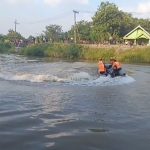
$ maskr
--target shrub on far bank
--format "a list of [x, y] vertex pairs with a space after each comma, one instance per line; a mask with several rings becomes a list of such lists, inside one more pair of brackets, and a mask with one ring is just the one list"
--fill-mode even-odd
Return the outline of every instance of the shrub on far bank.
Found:
[[14, 49], [14, 45], [13, 44], [8, 42], [4, 43], [5, 42], [0, 41], [0, 53], [11, 53]]
[[30, 45], [26, 47], [20, 49], [19, 52], [20, 55], [31, 56], [35, 56], [42, 57], [46, 55], [44, 55], [45, 53], [44, 54], [45, 50], [49, 47], [49, 44], [38, 44], [36, 45]]
[[119, 53], [117, 57], [118, 57], [118, 60], [123, 62], [138, 63], [150, 63], [150, 47], [148, 46], [146, 47], [137, 47], [131, 48], [125, 51]]
[[53, 44], [53, 46], [48, 47], [45, 52], [45, 56], [47, 57], [51, 57], [64, 58], [70, 58], [72, 59], [77, 58], [81, 58], [81, 55], [80, 57], [82, 50], [82, 46], [80, 45], [72, 44], [68, 44], [57, 43]]
[[45, 57], [49, 57], [66, 58], [80, 58], [81, 53], [82, 49], [82, 46], [74, 44], [70, 44], [56, 43], [52, 44], [48, 43], [43, 43], [45, 44], [41, 44], [33, 45], [23, 48], [20, 49], [19, 54], [27, 56], [32, 56]]

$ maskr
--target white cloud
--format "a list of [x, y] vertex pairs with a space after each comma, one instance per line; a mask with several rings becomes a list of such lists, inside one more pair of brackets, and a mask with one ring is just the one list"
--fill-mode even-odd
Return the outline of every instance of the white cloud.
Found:
[[45, 3], [48, 3], [53, 6], [55, 5], [62, 4], [80, 4], [85, 5], [89, 3], [89, 0], [44, 0]]
[[140, 3], [136, 6], [132, 7], [120, 8], [120, 10], [124, 10], [122, 11], [130, 13], [134, 16], [132, 17], [143, 18], [150, 18], [150, 2], [143, 2], [141, 3]]
[[15, 5], [21, 5], [28, 4], [26, 5], [37, 4], [43, 2], [47, 4], [50, 4], [52, 6], [61, 5], [65, 4], [66, 5], [74, 4], [73, 5], [77, 4], [86, 5], [89, 3], [89, 0], [1, 0], [1, 3], [5, 3], [13, 5], [17, 6]]
[[27, 3], [30, 1], [28, 0], [2, 0], [5, 2], [16, 5], [16, 4], [20, 4]]
[[139, 3], [138, 8], [137, 7], [138, 12], [141, 12], [146, 13], [150, 12], [150, 2], [146, 2], [148, 3]]
[[77, 15], [77, 22], [83, 20], [88, 21], [92, 21], [92, 18], [90, 18], [94, 15], [92, 14], [84, 13], [86, 14], [83, 14]]
[[29, 6], [35, 4], [37, 4], [41, 1], [39, 0], [1, 0], [1, 3], [10, 5], [15, 6], [23, 6], [24, 5]]
[[50, 3], [48, 4], [54, 5], [58, 4], [62, 1], [58, 0], [44, 0], [45, 3]]

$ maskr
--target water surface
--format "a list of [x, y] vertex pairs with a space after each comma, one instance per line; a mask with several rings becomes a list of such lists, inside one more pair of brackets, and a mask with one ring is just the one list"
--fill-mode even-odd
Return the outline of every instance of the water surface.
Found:
[[58, 149], [71, 150], [142, 150], [140, 149], [149, 150], [150, 148], [150, 95], [149, 91], [150, 87], [150, 66], [130, 65], [122, 65], [129, 74], [125, 77], [118, 77], [113, 79], [109, 77], [99, 77], [96, 70], [97, 64], [89, 62], [72, 62], [60, 60], [53, 60], [48, 62], [43, 59], [30, 59], [23, 57], [12, 55], [0, 55], [0, 149], [5, 150], [60, 150]]

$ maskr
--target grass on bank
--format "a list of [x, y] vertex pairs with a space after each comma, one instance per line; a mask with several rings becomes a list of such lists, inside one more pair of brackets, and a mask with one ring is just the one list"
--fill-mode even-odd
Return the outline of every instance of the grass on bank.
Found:
[[[116, 47], [112, 46], [100, 47], [94, 47], [86, 46], [75, 44], [71, 44], [55, 43], [53, 44], [49, 43], [45, 43], [43, 44], [30, 45], [27, 47], [21, 48], [18, 52], [18, 54], [28, 56], [45, 57], [60, 58], [79, 59], [98, 60], [99, 58], [103, 58], [105, 61], [109, 61], [110, 56], [111, 57], [115, 57], [118, 61], [122, 62], [139, 63], [150, 63], [150, 46], [143, 46], [137, 47], [139, 46], [131, 47], [126, 48], [128, 49], [123, 49], [121, 46], [118, 50], [117, 45]], [[5, 46], [4, 44], [0, 44], [0, 53], [8, 52], [8, 53], [12, 52], [12, 50], [13, 46], [9, 43], [5, 43]]]
[[147, 47], [137, 47], [131, 48], [125, 51], [119, 53], [117, 57], [118, 57], [118, 60], [124, 62], [139, 63], [150, 63], [150, 46], [145, 46]]

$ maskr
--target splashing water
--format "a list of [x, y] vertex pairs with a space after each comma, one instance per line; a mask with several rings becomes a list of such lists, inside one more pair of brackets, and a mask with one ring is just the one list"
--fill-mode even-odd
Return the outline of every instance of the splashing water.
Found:
[[96, 64], [81, 62], [43, 62], [35, 60], [36, 61], [28, 61], [27, 58], [20, 57], [12, 55], [6, 55], [8, 56], [3, 55], [3, 58], [1, 55], [0, 60], [0, 64], [1, 68], [0, 73], [0, 78], [4, 80], [23, 81], [25, 81], [33, 83], [43, 83], [67, 85], [90, 86], [107, 86], [122, 85], [131, 83], [135, 81], [132, 77], [127, 75], [124, 77], [118, 77], [112, 78], [109, 76], [105, 77], [101, 76], [99, 77], [96, 73], [94, 69], [95, 69]]

